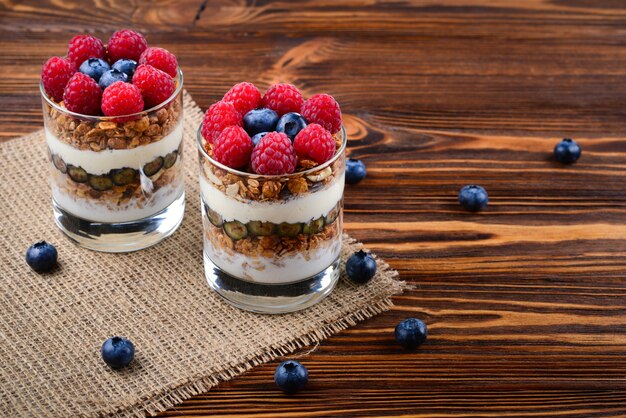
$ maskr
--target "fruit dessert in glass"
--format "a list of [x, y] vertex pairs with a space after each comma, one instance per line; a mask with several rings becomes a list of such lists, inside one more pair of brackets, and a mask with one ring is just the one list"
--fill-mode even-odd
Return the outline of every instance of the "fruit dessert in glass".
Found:
[[340, 107], [330, 95], [318, 94], [305, 101], [298, 89], [291, 84], [275, 84], [263, 96], [253, 84], [244, 82], [233, 86], [223, 98], [208, 109], [198, 133], [198, 147], [200, 162], [200, 181], [204, 234], [204, 257], [206, 277], [211, 287], [232, 304], [245, 309], [266, 313], [280, 313], [298, 310], [316, 303], [331, 292], [338, 278], [342, 235], [342, 206], [345, 175], [345, 159], [346, 137], [342, 124]]
[[143, 35], [130, 30], [120, 30], [112, 35], [106, 46], [96, 36], [78, 35], [70, 40], [66, 57], [52, 57], [43, 66], [40, 87], [42, 97], [45, 132], [51, 164], [50, 180], [54, 214], [58, 227], [75, 242], [90, 249], [111, 252], [133, 251], [155, 244], [177, 230], [184, 213], [184, 177], [182, 169], [183, 117], [182, 94], [183, 77], [174, 55], [162, 48], [149, 47]]

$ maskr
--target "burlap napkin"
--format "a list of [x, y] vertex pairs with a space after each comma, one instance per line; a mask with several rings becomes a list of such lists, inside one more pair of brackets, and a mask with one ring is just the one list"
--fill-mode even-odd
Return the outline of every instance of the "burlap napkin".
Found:
[[[277, 316], [257, 315], [239, 310], [222, 301], [208, 286], [203, 274], [201, 228], [195, 135], [202, 113], [189, 96], [185, 94], [185, 152], [187, 203], [184, 223], [174, 235], [153, 248], [129, 254], [107, 254], [88, 251], [75, 246], [57, 230], [52, 217], [44, 136], [42, 131], [0, 145], [0, 171], [4, 176], [0, 184], [1, 207], [0, 228], [0, 416], [89, 416], [111, 414], [134, 416], [156, 413], [242, 373], [254, 366], [313, 343], [391, 307], [390, 296], [401, 292], [404, 285], [386, 263], [378, 259], [379, 273], [367, 286], [354, 286], [343, 277], [334, 293], [319, 304], [302, 312]], [[136, 357], [130, 368], [114, 372], [102, 362], [99, 351], [102, 342], [113, 334], [129, 337], [136, 346]], [[41, 238], [57, 245], [61, 267], [52, 274], [39, 275], [31, 271], [24, 260], [25, 248]], [[345, 236], [343, 259], [361, 246]]]

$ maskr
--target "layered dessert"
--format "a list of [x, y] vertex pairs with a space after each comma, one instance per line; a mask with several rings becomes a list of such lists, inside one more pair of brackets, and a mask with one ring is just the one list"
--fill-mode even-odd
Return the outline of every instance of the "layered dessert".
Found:
[[70, 40], [66, 57], [52, 57], [43, 65], [41, 85], [45, 131], [51, 165], [51, 188], [54, 202], [65, 211], [79, 218], [93, 222], [120, 223], [143, 219], [162, 211], [183, 195], [182, 148], [183, 131], [182, 76], [175, 56], [163, 48], [149, 47], [143, 35], [130, 30], [121, 30], [113, 34], [105, 46], [101, 40], [91, 35], [79, 35]]
[[313, 277], [333, 264], [340, 256], [342, 227], [342, 201], [345, 178], [345, 134], [342, 128], [340, 107], [331, 96], [323, 94], [313, 96], [305, 101], [298, 89], [288, 84], [273, 85], [263, 96], [252, 83], [240, 83], [227, 92], [223, 99], [208, 108], [198, 135], [201, 168], [200, 177], [204, 231], [204, 254], [220, 269], [235, 278], [261, 284], [287, 284]]

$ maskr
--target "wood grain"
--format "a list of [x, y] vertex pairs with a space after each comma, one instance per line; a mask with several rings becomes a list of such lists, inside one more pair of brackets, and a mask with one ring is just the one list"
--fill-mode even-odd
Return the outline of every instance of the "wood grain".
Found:
[[[310, 368], [310, 388], [291, 398], [276, 392], [271, 378], [276, 363], [261, 366], [242, 377], [183, 403], [162, 416], [243, 415], [259, 416], [418, 415], [433, 417], [488, 416], [626, 416], [626, 140], [626, 47], [626, 1], [546, 0], [341, 1], [199, 0], [143, 2], [58, 2], [1, 0], [0, 5], [0, 140], [6, 140], [42, 127], [37, 85], [41, 63], [50, 55], [62, 55], [71, 35], [89, 31], [105, 38], [115, 29], [130, 26], [143, 30], [150, 41], [176, 52], [185, 74], [185, 86], [204, 109], [235, 83], [244, 79], [265, 87], [276, 81], [294, 82], [308, 95], [323, 91], [333, 94], [342, 105], [350, 139], [349, 153], [367, 162], [368, 180], [345, 191], [346, 230], [386, 259], [415, 289], [396, 299], [395, 309], [327, 340], [302, 360]], [[405, 316], [417, 316], [427, 321], [431, 337], [417, 352], [402, 352], [392, 341], [393, 326]], [[490, 192], [489, 209], [476, 215], [460, 211], [455, 199], [459, 187], [478, 182]], [[558, 166], [549, 156], [554, 144], [565, 135], [575, 138], [583, 147], [583, 158], [573, 167]]]

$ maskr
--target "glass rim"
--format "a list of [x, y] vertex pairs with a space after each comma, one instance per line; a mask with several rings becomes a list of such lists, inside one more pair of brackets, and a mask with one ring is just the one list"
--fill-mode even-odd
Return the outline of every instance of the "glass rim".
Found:
[[42, 81], [39, 82], [40, 95], [45, 101], [48, 104], [57, 111], [85, 120], [102, 121], [112, 121], [119, 120], [119, 118], [132, 118], [157, 111], [171, 103], [181, 93], [183, 86], [183, 73], [181, 68], [177, 67], [178, 80], [179, 82], [171, 96], [163, 102], [154, 107], [131, 114], [115, 116], [101, 116], [87, 115], [74, 112], [60, 106], [49, 97], [45, 91]]
[[342, 143], [339, 149], [331, 159], [321, 164], [309, 169], [288, 174], [274, 175], [267, 175], [245, 172], [228, 167], [210, 157], [204, 148], [203, 143], [204, 139], [201, 132], [202, 124], [198, 128], [196, 141], [198, 149], [203, 157], [209, 160], [214, 165], [232, 174], [243, 177], [258, 179], [273, 179], [299, 177], [303, 175], [307, 175], [322, 170], [331, 165], [344, 153], [347, 143], [347, 136], [345, 128], [343, 124], [341, 125]]

